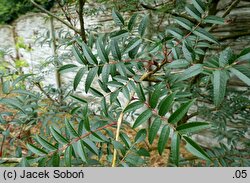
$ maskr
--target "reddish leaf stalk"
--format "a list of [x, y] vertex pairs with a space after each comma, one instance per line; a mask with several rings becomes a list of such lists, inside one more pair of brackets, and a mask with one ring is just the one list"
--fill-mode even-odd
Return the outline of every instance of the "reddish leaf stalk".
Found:
[[66, 148], [82, 139], [87, 137], [93, 133], [100, 131], [109, 127], [113, 126], [117, 124], [117, 122], [113, 122], [111, 123], [106, 125], [102, 127], [95, 129], [97, 130], [91, 131], [89, 132], [84, 134], [79, 137], [72, 139], [71, 142], [65, 145], [57, 150], [52, 152], [47, 155], [50, 156], [51, 156], [55, 153], [62, 151], [64, 151]]

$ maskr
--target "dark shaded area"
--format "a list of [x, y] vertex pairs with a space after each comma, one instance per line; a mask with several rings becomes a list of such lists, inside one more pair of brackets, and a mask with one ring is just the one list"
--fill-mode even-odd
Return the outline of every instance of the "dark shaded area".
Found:
[[[39, 10], [35, 8], [29, 0], [1, 0], [0, 5], [0, 24], [9, 24], [12, 22], [21, 15], [26, 13], [30, 11], [36, 12], [39, 11]], [[42, 5], [45, 9], [49, 10], [53, 7], [55, 0], [38, 0], [35, 2], [37, 2]]]

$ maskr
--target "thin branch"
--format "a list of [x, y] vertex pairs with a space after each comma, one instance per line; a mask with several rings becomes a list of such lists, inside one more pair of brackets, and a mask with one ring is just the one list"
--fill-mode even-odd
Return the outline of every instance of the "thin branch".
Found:
[[54, 103], [55, 102], [59, 104], [61, 103], [55, 99], [54, 99], [44, 90], [39, 82], [34, 83], [35, 85], [36, 86], [37, 86], [40, 91], [52, 102]]
[[34, 1], [32, 0], [29, 1], [36, 7], [47, 14], [53, 17], [65, 25], [69, 28], [75, 31], [75, 32], [80, 34], [81, 32], [75, 27], [69, 24], [69, 23], [55, 15], [49, 11], [45, 9]]
[[65, 18], [67, 19], [71, 26], [72, 25], [73, 26], [71, 19], [71, 18], [66, 11], [63, 6], [60, 2], [60, 0], [56, 0], [59, 5], [61, 9], [64, 14]]
[[[82, 139], [87, 137], [93, 133], [97, 132], [112, 126], [117, 124], [117, 122], [112, 122], [114, 123], [111, 123], [102, 127], [98, 128], [97, 129], [84, 134], [79, 137], [72, 139], [70, 143], [67, 144], [55, 151], [51, 152], [50, 153], [45, 155], [46, 156], [51, 156], [56, 153], [62, 151], [63, 151], [68, 147], [74, 143], [75, 143]], [[5, 161], [2, 163], [20, 163], [22, 159], [23, 158], [1, 158], [0, 161]]]
[[78, 12], [80, 24], [80, 34], [82, 38], [82, 39], [85, 43], [87, 42], [86, 37], [84, 23], [83, 12], [83, 8], [86, 2], [86, 0], [79, 0], [79, 12]]
[[[234, 7], [236, 7], [241, 0], [235, 0], [228, 8], [224, 13], [222, 16], [222, 18], [224, 18], [231, 12]], [[208, 30], [211, 31], [217, 27], [219, 25], [214, 24], [216, 25], [214, 25]]]
[[[120, 131], [124, 115], [124, 110], [120, 113], [117, 123], [116, 135], [115, 140], [118, 141], [119, 139]], [[115, 167], [116, 165], [117, 153], [117, 149], [114, 148], [114, 150], [112, 162], [112, 167]], [[134, 91], [131, 95], [131, 96], [130, 100], [126, 103], [124, 109], [128, 106], [132, 99], [135, 94], [135, 93]]]
[[222, 16], [222, 18], [224, 18], [231, 12], [234, 7], [236, 7], [241, 0], [235, 0], [229, 7]]
[[[153, 70], [149, 72], [147, 72], [139, 79], [142, 81], [146, 80], [149, 77], [153, 74], [160, 70], [165, 64], [169, 62], [167, 58], [172, 52], [172, 50], [170, 50], [167, 54], [166, 56], [160, 64]], [[201, 23], [200, 21], [193, 29], [193, 30], [188, 33], [188, 35], [187, 33], [183, 39], [176, 43], [174, 47], [175, 47], [182, 43], [183, 41], [184, 40], [189, 37], [196, 28], [198, 28]]]
[[[53, 17], [50, 17], [50, 30], [51, 28], [50, 34], [51, 32], [52, 46], [53, 54], [55, 66], [56, 67], [55, 69], [55, 73], [57, 88], [58, 89], [60, 90], [58, 91], [61, 91], [62, 82], [61, 79], [61, 75], [58, 69], [60, 65], [57, 52], [57, 47], [56, 40], [55, 29], [54, 24]], [[62, 102], [63, 98], [62, 93], [60, 92], [59, 97], [60, 104]]]
[[52, 152], [48, 154], [48, 156], [52, 156], [54, 154], [58, 152], [63, 151], [68, 147], [82, 139], [87, 137], [93, 133], [100, 131], [109, 127], [113, 126], [117, 124], [117, 122], [113, 122], [113, 123], [108, 124], [102, 127], [98, 128], [97, 129], [84, 134], [79, 137], [72, 139], [70, 143], [67, 144], [57, 150]]

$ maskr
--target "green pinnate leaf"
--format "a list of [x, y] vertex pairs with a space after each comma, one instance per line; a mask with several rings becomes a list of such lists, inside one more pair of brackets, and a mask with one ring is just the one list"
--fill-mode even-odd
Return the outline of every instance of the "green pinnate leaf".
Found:
[[185, 8], [186, 12], [194, 18], [199, 21], [201, 20], [201, 13], [196, 9], [194, 5], [188, 4]]
[[182, 27], [190, 31], [192, 31], [192, 29], [194, 26], [194, 24], [188, 20], [184, 18], [180, 17], [175, 17], [175, 19], [176, 23], [180, 25]]
[[209, 126], [209, 123], [203, 122], [189, 122], [191, 123], [186, 123], [181, 125], [176, 128], [177, 131], [182, 134], [197, 132], [198, 131], [209, 128], [210, 124]]
[[212, 34], [211, 34], [205, 30], [201, 28], [198, 28], [194, 31], [193, 32], [194, 34], [200, 37], [201, 37], [201, 38], [213, 43], [218, 44], [219, 44], [219, 43]]
[[78, 48], [77, 47], [73, 45], [72, 47], [72, 51], [74, 56], [76, 59], [76, 60], [78, 63], [86, 65], [87, 63], [87, 61], [86, 60], [80, 52]]
[[68, 71], [70, 70], [70, 71], [75, 68], [77, 68], [77, 66], [73, 64], [69, 64], [61, 66], [58, 70], [58, 72], [62, 72], [65, 71], [63, 72]]
[[164, 150], [166, 145], [169, 138], [170, 133], [170, 129], [169, 126], [165, 125], [164, 126], [163, 128], [162, 128], [158, 143], [158, 151], [161, 156]]
[[57, 153], [53, 154], [53, 155], [51, 159], [51, 163], [53, 167], [59, 167], [60, 165], [60, 155]]
[[104, 95], [100, 92], [92, 87], [91, 86], [89, 90], [91, 94], [92, 93], [94, 96], [99, 97], [104, 97]]
[[83, 162], [87, 163], [87, 160], [88, 158], [86, 154], [84, 144], [82, 140], [78, 140], [77, 143], [77, 149], [76, 147], [77, 151], [76, 152], [79, 156]]
[[123, 133], [120, 133], [120, 137], [123, 142], [126, 146], [128, 148], [130, 148], [131, 144], [131, 142], [127, 134]]
[[206, 7], [204, 3], [203, 4], [202, 0], [192, 0], [192, 2], [196, 9], [202, 14], [205, 12]]
[[144, 105], [144, 103], [140, 101], [136, 101], [132, 103], [131, 103], [124, 109], [124, 113], [134, 112], [136, 110], [143, 107]]
[[183, 59], [179, 59], [175, 60], [170, 63], [166, 66], [167, 68], [174, 69], [185, 68], [190, 65], [190, 62], [186, 61], [188, 60]]
[[29, 91], [21, 89], [14, 89], [16, 90], [11, 90], [10, 93], [14, 93], [22, 95], [31, 96], [35, 98], [37, 98], [39, 97], [35, 94]]
[[22, 74], [22, 75], [18, 77], [13, 81], [12, 85], [13, 87], [18, 83], [25, 80], [27, 78], [34, 75], [35, 74]]
[[228, 48], [224, 50], [220, 53], [219, 60], [219, 65], [220, 67], [224, 67], [229, 64], [229, 62], [232, 58], [234, 56], [232, 51], [231, 48]]
[[[140, 44], [138, 45], [134, 48], [128, 52], [128, 54], [129, 58], [133, 59], [137, 57], [138, 57], [139, 53], [138, 53], [140, 48]], [[134, 76], [133, 70], [129, 70], [133, 72], [130, 73], [133, 73]]]
[[184, 42], [183, 43], [182, 49], [185, 59], [190, 62], [191, 62], [195, 60], [195, 53], [192, 47], [191, 47], [187, 44]]
[[201, 64], [194, 64], [194, 65], [185, 70], [183, 73], [178, 76], [178, 81], [182, 81], [190, 78], [195, 76], [199, 74], [203, 71], [203, 65]]
[[50, 132], [51, 130], [52, 135], [56, 141], [64, 145], [64, 144], [68, 144], [69, 142], [65, 137], [64, 138], [62, 134], [61, 134], [56, 130], [52, 127], [50, 127]]
[[69, 120], [65, 118], [65, 125], [70, 135], [75, 138], [75, 137], [79, 137], [78, 133], [76, 131], [73, 127], [72, 124], [68, 121]]
[[34, 153], [40, 156], [43, 156], [47, 154], [47, 152], [42, 149], [41, 149], [37, 147], [32, 144], [27, 144], [27, 148]]
[[115, 31], [110, 34], [110, 36], [112, 40], [117, 39], [123, 38], [124, 37], [128, 35], [130, 33], [126, 30], [118, 30], [120, 31]]
[[47, 141], [43, 138], [41, 136], [37, 135], [36, 138], [39, 143], [45, 148], [50, 151], [55, 151], [58, 149], [56, 147]]
[[158, 116], [156, 119], [155, 117], [155, 119], [151, 125], [149, 131], [148, 139], [150, 144], [152, 144], [156, 136], [158, 131], [159, 131], [160, 127], [161, 127], [162, 121]]
[[82, 142], [87, 149], [96, 155], [98, 155], [99, 151], [95, 143], [87, 138], [86, 138], [82, 140]]
[[135, 128], [139, 126], [145, 122], [152, 116], [152, 112], [151, 109], [147, 109], [139, 115], [136, 120], [135, 123], [134, 123], [132, 128]]
[[174, 100], [176, 94], [174, 93], [170, 94], [169, 96], [167, 96], [164, 98], [162, 100], [159, 104], [158, 108], [159, 110], [158, 112], [160, 116], [163, 116], [170, 110]]
[[136, 22], [138, 15], [139, 14], [133, 14], [130, 19], [128, 23], [128, 30], [131, 31], [132, 31], [133, 28]]
[[99, 57], [103, 63], [108, 63], [109, 61], [108, 53], [105, 48], [101, 39], [102, 38], [98, 38], [96, 44], [97, 52]]
[[125, 51], [128, 52], [132, 50], [138, 46], [142, 43], [142, 40], [139, 38], [133, 38], [128, 44]]
[[217, 107], [218, 106], [221, 104], [224, 99], [225, 95], [227, 82], [228, 78], [228, 75], [226, 71], [224, 70], [215, 70], [217, 71], [213, 71], [213, 87], [214, 103]]
[[123, 26], [124, 24], [124, 20], [122, 16], [119, 12], [114, 9], [112, 11], [112, 15], [113, 19], [118, 26]]
[[218, 24], [224, 24], [225, 22], [224, 18], [223, 18], [216, 16], [211, 15], [207, 16], [204, 20], [205, 23]]
[[145, 33], [147, 26], [149, 22], [148, 15], [147, 15], [143, 17], [139, 25], [138, 30], [139, 33], [141, 37], [143, 37]]
[[83, 68], [79, 69], [79, 70], [76, 75], [74, 79], [73, 86], [74, 90], [76, 90], [84, 74], [84, 68]]
[[92, 64], [97, 65], [98, 63], [97, 59], [96, 58], [89, 47], [83, 42], [82, 44], [83, 52], [84, 55], [89, 63]]
[[176, 38], [180, 40], [184, 37], [184, 34], [182, 30], [178, 28], [173, 27], [173, 28], [168, 29], [167, 32], [168, 32], [174, 36]]
[[184, 140], [187, 142], [186, 147], [187, 150], [194, 155], [205, 160], [210, 161], [211, 161], [210, 157], [207, 154], [201, 147], [190, 138], [186, 136], [183, 136]]
[[150, 157], [150, 154], [148, 150], [142, 147], [143, 148], [140, 148], [137, 152], [137, 153], [139, 156], [143, 156]]
[[120, 49], [118, 45], [118, 43], [116, 39], [115, 39], [111, 41], [111, 50], [112, 56], [113, 56], [115, 60], [121, 60], [122, 56]]
[[103, 67], [101, 75], [102, 77], [102, 81], [104, 84], [108, 82], [110, 73], [110, 65], [109, 64], [105, 64]]
[[5, 80], [2, 84], [2, 90], [4, 94], [8, 94], [10, 91], [10, 82], [8, 79], [6, 82]]
[[114, 140], [115, 141], [112, 141], [113, 146], [115, 147], [113, 148], [119, 150], [124, 151], [124, 147], [122, 143]]
[[139, 98], [139, 100], [144, 102], [145, 101], [146, 101], [145, 95], [141, 84], [139, 82], [138, 85], [135, 89], [135, 91], [136, 93]]
[[171, 144], [171, 160], [173, 164], [177, 166], [179, 165], [179, 161], [180, 147], [180, 135], [178, 133], [174, 133], [173, 137], [172, 135]]
[[155, 89], [151, 95], [150, 99], [149, 100], [149, 104], [151, 108], [155, 108], [157, 105], [159, 99], [162, 93], [162, 86], [161, 84], [157, 86], [156, 87]]
[[240, 71], [232, 67], [232, 68], [229, 69], [232, 73], [245, 83], [249, 86], [250, 86], [250, 78]]
[[83, 121], [84, 126], [87, 131], [91, 131], [89, 119], [86, 115]]
[[0, 101], [0, 103], [11, 106], [12, 107], [21, 111], [25, 114], [26, 112], [22, 105], [17, 99], [7, 98], [1, 98]]
[[246, 48], [242, 51], [241, 52], [238, 57], [237, 60], [239, 62], [244, 61], [248, 61], [249, 63], [250, 59], [250, 48]]
[[94, 79], [94, 78], [96, 75], [98, 71], [98, 67], [95, 67], [90, 69], [88, 74], [87, 75], [86, 81], [85, 84], [85, 92], [88, 93], [88, 91]]
[[67, 167], [71, 167], [72, 163], [71, 159], [72, 160], [73, 149], [72, 146], [68, 146], [70, 147], [67, 147], [64, 154], [64, 158], [65, 166]]
[[72, 95], [74, 94], [70, 95], [73, 99], [84, 104], [87, 104], [87, 101], [80, 97], [76, 95]]
[[144, 141], [145, 137], [146, 139], [147, 133], [146, 129], [140, 129], [142, 130], [138, 131], [135, 137], [135, 141], [134, 139], [135, 143], [139, 143], [143, 141]]
[[168, 122], [172, 124], [175, 124], [181, 120], [185, 115], [188, 111], [191, 106], [192, 106], [195, 101], [196, 100], [193, 100], [189, 101], [183, 104], [169, 117]]

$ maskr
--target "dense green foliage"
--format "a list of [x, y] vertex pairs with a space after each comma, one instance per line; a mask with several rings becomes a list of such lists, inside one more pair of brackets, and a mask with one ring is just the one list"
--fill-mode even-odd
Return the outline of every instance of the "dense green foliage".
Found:
[[[38, 11], [36, 10], [35, 10], [33, 5], [28, 1], [30, 0], [1, 0], [0, 5], [0, 24], [6, 24], [10, 23], [21, 15], [26, 13], [30, 11]], [[48, 0], [50, 1], [44, 0], [40, 0], [36, 2], [38, 2], [42, 4], [46, 9], [50, 9], [53, 6], [54, 2], [53, 0]]]
[[[163, 155], [166, 150], [170, 150], [169, 157], [164, 166], [249, 166], [249, 138], [246, 134], [250, 122], [248, 117], [250, 104], [249, 95], [250, 78], [249, 73], [250, 49], [246, 48], [241, 53], [236, 53], [230, 48], [223, 49], [217, 54], [208, 54], [212, 47], [220, 48], [220, 43], [210, 32], [212, 25], [225, 25], [225, 20], [219, 16], [208, 15], [208, 5], [201, 0], [192, 0], [192, 4], [186, 4], [184, 14], [176, 15], [167, 18], [169, 24], [158, 24], [153, 21], [155, 17], [165, 19], [163, 9], [145, 11], [141, 13], [135, 13], [126, 19], [117, 9], [113, 8], [111, 12], [115, 28], [109, 32], [103, 32], [89, 29], [87, 42], [78, 34], [64, 40], [66, 45], [71, 47], [71, 52], [78, 63], [59, 64], [58, 72], [62, 73], [74, 70], [76, 73], [71, 87], [65, 86], [58, 88], [51, 86], [42, 86], [41, 81], [32, 74], [25, 74], [8, 79], [12, 73], [4, 73], [2, 77], [7, 79], [3, 82], [2, 89], [4, 97], [0, 99], [0, 103], [13, 108], [17, 112], [7, 112], [1, 113], [1, 123], [6, 125], [8, 121], [3, 116], [15, 116], [11, 123], [15, 125], [30, 128], [36, 124], [40, 124], [39, 132], [25, 141], [28, 152], [24, 157], [19, 147], [15, 153], [23, 159], [18, 166], [147, 166], [155, 142], [158, 155]], [[218, 138], [219, 147], [204, 147], [195, 140], [194, 135], [200, 132], [209, 132]], [[234, 75], [245, 84], [245, 91], [234, 91], [227, 86], [229, 82]], [[186, 158], [182, 153], [183, 146], [193, 156]], [[92, 101], [82, 95], [86, 94], [94, 100], [95, 108], [91, 108]], [[6, 137], [10, 135], [8, 129], [2, 129], [2, 134]], [[82, 84], [81, 80], [85, 83], [80, 95], [77, 90]], [[41, 91], [33, 90], [36, 85]], [[127, 133], [127, 129], [134, 132], [134, 134]], [[12, 94], [19, 94], [18, 98]]]

